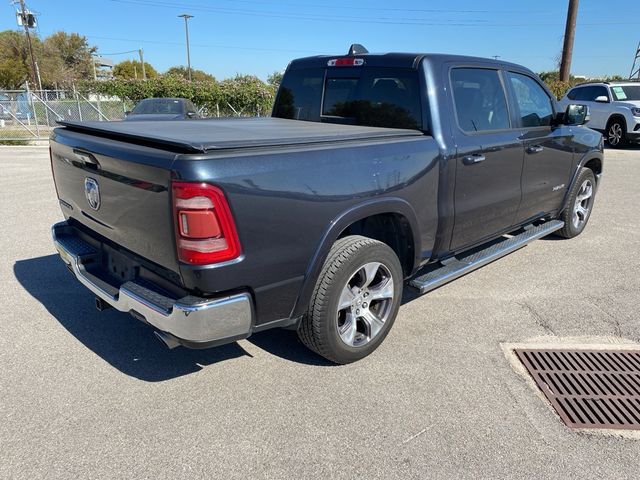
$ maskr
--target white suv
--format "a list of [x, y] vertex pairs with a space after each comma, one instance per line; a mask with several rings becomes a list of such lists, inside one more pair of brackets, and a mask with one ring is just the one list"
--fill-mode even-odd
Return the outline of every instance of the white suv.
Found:
[[588, 126], [603, 133], [607, 141], [611, 147], [618, 148], [623, 146], [630, 142], [640, 141], [640, 82], [599, 82], [578, 85], [569, 90], [560, 103], [563, 108], [572, 103], [587, 104], [590, 110], [591, 118]]

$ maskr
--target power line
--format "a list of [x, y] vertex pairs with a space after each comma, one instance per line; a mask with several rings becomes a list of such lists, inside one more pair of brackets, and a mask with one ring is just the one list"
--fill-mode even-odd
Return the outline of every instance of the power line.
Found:
[[[442, 9], [417, 9], [395, 8], [373, 7], [367, 6], [365, 10], [372, 11], [392, 11], [411, 12], [434, 13], [490, 13], [490, 10], [472, 10]], [[336, 5], [311, 4], [306, 3], [302, 6], [306, 7], [322, 8], [323, 10], [330, 9], [336, 9], [342, 11], [348, 9], [362, 11], [363, 7], [343, 5], [338, 6]], [[263, 6], [268, 6], [265, 2], [261, 2], [246, 0], [234, 0], [230, 3], [245, 3]], [[299, 3], [276, 2], [278, 6], [301, 6]], [[195, 5], [189, 5], [190, 8]]]
[[[191, 43], [191, 46], [206, 48], [211, 48], [232, 49], [252, 51], [278, 52], [291, 53], [298, 53], [321, 54], [326, 52], [300, 49], [284, 49], [272, 48], [250, 47], [242, 47], [234, 45], [207, 44]], [[93, 39], [141, 43], [167, 45], [177, 45], [181, 46], [185, 43], [158, 40], [138, 39], [90, 35], [86, 35], [87, 38]], [[137, 52], [137, 49], [130, 52], [122, 52], [127, 53]], [[106, 56], [110, 54], [103, 54]]]
[[108, 0], [113, 2], [133, 5], [174, 9], [181, 9], [185, 7], [195, 10], [226, 15], [256, 16], [258, 17], [292, 19], [297, 20], [326, 21], [347, 23], [374, 24], [417, 25], [425, 25], [436, 26], [445, 24], [449, 26], [487, 26], [487, 20], [477, 19], [461, 20], [440, 19], [434, 20], [424, 19], [389, 17], [379, 17], [367, 18], [360, 16], [346, 16], [342, 14], [338, 16], [325, 14], [290, 13], [259, 10], [238, 9], [225, 7], [212, 7], [169, 2], [162, 2], [150, 0]]
[[[365, 10], [370, 11], [401, 12], [412, 13], [462, 13], [467, 14], [492, 13], [488, 10], [477, 10], [437, 9], [419, 9], [391, 8], [371, 7], [367, 6]], [[333, 9], [342, 11], [347, 10], [353, 10], [362, 11], [364, 7], [342, 6], [334, 6], [318, 4], [310, 4], [306, 3], [302, 5], [298, 3], [288, 3], [278, 2], [276, 6], [285, 6], [321, 8], [322, 10]], [[170, 7], [209, 10], [217, 8], [228, 9], [230, 7], [212, 7], [208, 5], [179, 3], [175, 2], [168, 2], [156, 1], [155, 3], [159, 5]], [[230, 3], [245, 3], [263, 6], [269, 7], [266, 3], [244, 0], [235, 0]], [[523, 13], [521, 12], [511, 12], [514, 13]]]
[[[368, 18], [360, 16], [330, 15], [298, 13], [290, 13], [258, 10], [235, 9], [227, 7], [213, 7], [171, 2], [162, 2], [155, 0], [108, 0], [112, 2], [141, 6], [174, 9], [188, 8], [192, 10], [228, 15], [253, 16], [268, 18], [278, 18], [298, 20], [363, 24], [414, 25], [418, 26], [451, 27], [513, 27], [518, 28], [536, 26], [559, 26], [562, 22], [532, 23], [490, 23], [486, 20], [476, 19], [470, 19], [464, 20], [412, 18], [377, 17]], [[585, 26], [610, 25], [635, 25], [637, 22], [596, 22], [592, 23], [584, 23]]]
[[103, 56], [114, 56], [128, 54], [133, 53], [137, 53], [140, 51], [136, 49], [137, 50], [132, 50], [128, 51], [111, 53], [101, 53], [98, 55]]

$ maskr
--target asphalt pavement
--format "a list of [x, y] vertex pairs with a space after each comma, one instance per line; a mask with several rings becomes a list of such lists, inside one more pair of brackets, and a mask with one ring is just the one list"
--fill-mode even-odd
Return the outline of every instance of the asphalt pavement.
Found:
[[46, 147], [0, 147], [0, 251], [0, 479], [98, 478], [317, 479], [536, 478], [637, 478], [640, 470], [640, 440], [572, 431], [563, 425], [527, 379], [512, 366], [507, 345], [515, 343], [640, 343], [640, 148], [606, 152], [604, 178], [589, 225], [583, 234], [574, 240], [543, 239], [423, 297], [408, 298], [388, 338], [373, 356], [349, 366], [332, 366], [304, 348], [293, 332], [279, 330], [260, 333], [240, 342], [210, 350], [165, 349], [143, 323], [114, 310], [97, 312], [93, 296], [72, 277], [51, 247], [49, 226], [62, 218], [55, 196]]

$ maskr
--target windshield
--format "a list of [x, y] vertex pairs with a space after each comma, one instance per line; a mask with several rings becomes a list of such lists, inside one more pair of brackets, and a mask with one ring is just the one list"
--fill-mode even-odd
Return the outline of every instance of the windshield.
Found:
[[182, 106], [180, 101], [175, 99], [147, 99], [142, 101], [133, 109], [132, 114], [182, 114]]
[[624, 101], [628, 100], [635, 101], [640, 101], [640, 85], [626, 85], [624, 86], [611, 86], [611, 90], [613, 94], [615, 100], [620, 101]]
[[311, 121], [395, 128], [422, 129], [421, 105], [418, 75], [417, 71], [410, 69], [388, 68], [356, 68], [327, 69], [317, 68], [293, 70], [286, 73], [279, 91], [273, 113], [274, 117]]

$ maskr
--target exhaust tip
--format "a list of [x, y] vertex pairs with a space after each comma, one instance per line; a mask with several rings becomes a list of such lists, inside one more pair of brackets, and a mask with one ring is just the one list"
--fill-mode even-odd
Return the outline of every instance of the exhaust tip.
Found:
[[112, 308], [112, 306], [100, 297], [95, 297], [95, 305], [98, 311], [103, 311], [107, 309]]
[[179, 346], [180, 344], [179, 340], [175, 337], [167, 333], [159, 331], [154, 331], [155, 336], [167, 347], [170, 349], [173, 349]]

